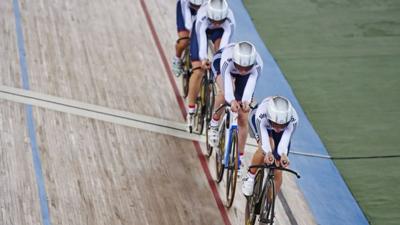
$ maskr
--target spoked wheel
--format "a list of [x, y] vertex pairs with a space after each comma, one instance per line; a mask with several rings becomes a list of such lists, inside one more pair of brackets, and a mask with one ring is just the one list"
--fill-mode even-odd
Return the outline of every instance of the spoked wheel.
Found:
[[231, 149], [229, 159], [229, 163], [227, 172], [226, 189], [226, 198], [227, 202], [226, 203], [226, 207], [229, 208], [231, 207], [235, 196], [235, 192], [237, 179], [238, 167], [238, 132], [239, 131], [235, 130], [232, 133], [232, 138]]
[[[272, 179], [269, 179], [265, 182], [267, 182], [264, 195], [262, 200], [260, 214], [260, 224], [264, 224], [271, 225], [274, 223], [274, 211], [275, 205], [274, 207], [275, 201], [275, 188], [274, 183]], [[270, 200], [267, 199], [269, 198]]]
[[206, 109], [205, 116], [206, 127], [205, 125], [206, 131], [206, 143], [207, 149], [206, 156], [208, 159], [211, 155], [213, 150], [213, 148], [210, 144], [209, 146], [208, 134], [210, 123], [212, 116], [215, 97], [214, 84], [210, 82], [207, 82], [206, 89], [206, 103], [205, 105]]
[[189, 49], [188, 48], [184, 50], [183, 57], [183, 68], [184, 72], [182, 76], [182, 94], [183, 98], [186, 98], [188, 94], [189, 85], [189, 81], [191, 73], [191, 65], [189, 53]]
[[262, 195], [262, 185], [264, 174], [264, 170], [258, 170], [258, 171], [255, 177], [255, 182], [253, 191], [253, 195], [247, 198], [245, 213], [245, 217], [246, 225], [254, 225], [255, 223], [256, 217], [260, 210], [260, 203]]
[[223, 124], [220, 131], [219, 132], [219, 138], [220, 136], [218, 147], [216, 151], [216, 155], [215, 159], [216, 165], [216, 182], [218, 183], [222, 181], [224, 170], [224, 163], [223, 165], [225, 150], [225, 121], [223, 121]]
[[188, 94], [189, 83], [190, 75], [190, 71], [185, 69], [184, 72], [184, 74], [182, 76], [182, 92], [183, 90], [182, 97], [185, 98], [186, 98]]
[[206, 128], [205, 132], [206, 140], [206, 149], [207, 147], [205, 155], [207, 158], [211, 158], [210, 157], [212, 154], [213, 148], [209, 143], [209, 128], [210, 124], [209, 126], [209, 121], [206, 120]]

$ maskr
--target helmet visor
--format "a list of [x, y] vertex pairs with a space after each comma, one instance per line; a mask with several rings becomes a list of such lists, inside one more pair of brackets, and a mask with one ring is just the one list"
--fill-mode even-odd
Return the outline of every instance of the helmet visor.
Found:
[[290, 122], [288, 122], [284, 124], [279, 124], [274, 122], [270, 120], [269, 121], [270, 123], [272, 128], [274, 131], [279, 133], [280, 132], [281, 132], [288, 126]]
[[253, 67], [253, 65], [247, 66], [242, 66], [234, 62], [235, 69], [236, 68], [239, 72], [239, 73], [243, 75], [244, 74], [248, 74]]
[[202, 6], [200, 5], [196, 5], [192, 3], [189, 3], [189, 7], [195, 10], [197, 10]]
[[226, 18], [225, 18], [221, 20], [215, 20], [208, 18], [208, 19], [212, 25], [216, 26], [217, 25], [221, 25], [225, 22]]

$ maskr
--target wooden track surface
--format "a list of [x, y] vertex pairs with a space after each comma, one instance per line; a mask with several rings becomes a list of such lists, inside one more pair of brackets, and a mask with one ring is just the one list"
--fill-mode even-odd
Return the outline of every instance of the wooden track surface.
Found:
[[[184, 140], [123, 126], [41, 108], [33, 107], [33, 115], [45, 182], [51, 220], [52, 224], [78, 225], [83, 224], [223, 224], [222, 218], [191, 141]], [[55, 96], [174, 121], [184, 122], [181, 113], [152, 37], [139, 1], [123, 1], [91, 0], [80, 1], [42, 0], [32, 1], [20, 0], [20, 6], [26, 56], [31, 90]], [[27, 133], [25, 107], [21, 104], [0, 100], [0, 175], [0, 216], [0, 224], [42, 224], [37, 186], [34, 173], [29, 138]], [[0, 1], [0, 79], [1, 85], [21, 88], [17, 41], [12, 1]], [[145, 2], [153, 15], [152, 19], [167, 57], [172, 56], [175, 37], [175, 0], [150, 0]], [[292, 210], [298, 224], [314, 224], [312, 217], [294, 181], [284, 178], [289, 190], [282, 193], [291, 205], [300, 205]], [[243, 224], [244, 199], [240, 192], [239, 181], [234, 207], [227, 212], [232, 224]], [[278, 207], [277, 224], [291, 224], [280, 201]], [[219, 189], [223, 200], [223, 183]]]

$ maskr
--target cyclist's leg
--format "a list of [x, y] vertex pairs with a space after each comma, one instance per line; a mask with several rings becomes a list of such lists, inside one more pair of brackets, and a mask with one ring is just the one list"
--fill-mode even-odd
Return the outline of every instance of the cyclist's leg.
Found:
[[178, 32], [178, 39], [175, 46], [175, 55], [177, 58], [181, 58], [182, 56], [182, 54], [186, 47], [188, 47], [189, 43], [189, 31], [185, 30], [183, 30]]
[[183, 72], [182, 65], [183, 65], [181, 57], [184, 50], [188, 45], [189, 43], [189, 31], [186, 29], [184, 19], [182, 12], [181, 1], [177, 1], [176, 14], [176, 23], [177, 27], [178, 39], [175, 45], [175, 55], [172, 60], [172, 67], [173, 71], [176, 76], [180, 76]]
[[223, 35], [224, 31], [223, 28], [216, 28], [218, 29], [208, 30], [207, 32], [208, 38], [213, 42], [214, 48], [214, 52], [217, 52], [220, 48], [221, 39]]
[[249, 112], [245, 112], [241, 109], [239, 109], [238, 121], [239, 131], [239, 144], [238, 142], [239, 147], [239, 151], [242, 156], [244, 154], [244, 150], [248, 134], [248, 116]]
[[[218, 51], [215, 55], [212, 62], [211, 67], [213, 75], [216, 75], [215, 79], [217, 92], [215, 98], [214, 107], [213, 105], [214, 109], [215, 110], [224, 103], [223, 79], [223, 76], [221, 76], [220, 67], [222, 51]], [[217, 125], [220, 118], [223, 112], [223, 110], [221, 110], [215, 114], [213, 114], [211, 125]]]
[[204, 72], [201, 68], [201, 62], [199, 56], [199, 48], [196, 31], [193, 29], [191, 34], [190, 45], [190, 56], [192, 64], [192, 74], [189, 81], [188, 101], [188, 105], [189, 113], [194, 113], [195, 111], [195, 107], [196, 101], [200, 88], [202, 76], [203, 76]]
[[[216, 78], [217, 90], [216, 97], [215, 95], [214, 110], [215, 110], [219, 107], [225, 102], [224, 96], [223, 79], [223, 75], [222, 77], [219, 73]], [[218, 111], [220, 112], [214, 113], [213, 118], [214, 120], [218, 121], [223, 113], [224, 113], [224, 110], [223, 110]]]

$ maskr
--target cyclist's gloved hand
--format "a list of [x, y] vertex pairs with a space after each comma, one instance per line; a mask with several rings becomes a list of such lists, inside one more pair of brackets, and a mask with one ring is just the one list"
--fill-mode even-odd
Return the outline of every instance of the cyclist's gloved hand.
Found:
[[206, 70], [210, 69], [210, 63], [208, 59], [204, 60], [202, 60], [201, 65], [202, 69]]
[[269, 152], [265, 155], [264, 160], [264, 162], [268, 165], [272, 165], [270, 164], [274, 163], [274, 157], [272, 153], [273, 152]]
[[245, 101], [246, 102], [242, 102], [242, 107], [243, 111], [247, 113], [248, 112], [250, 111], [250, 103]]
[[281, 161], [280, 159], [281, 166], [286, 168], [288, 167], [290, 162], [286, 154], [282, 154], [281, 157]]
[[234, 100], [230, 103], [231, 107], [231, 110], [234, 112], [238, 112], [238, 111], [240, 107], [240, 103], [239, 105], [238, 101]]

